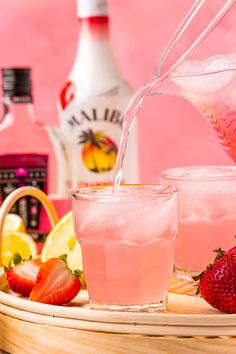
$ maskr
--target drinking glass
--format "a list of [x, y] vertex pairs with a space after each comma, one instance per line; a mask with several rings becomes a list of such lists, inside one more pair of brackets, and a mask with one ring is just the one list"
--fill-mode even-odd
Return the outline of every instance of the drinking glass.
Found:
[[161, 183], [166, 185], [173, 184], [178, 188], [179, 192], [179, 232], [175, 247], [175, 264], [177, 275], [190, 279], [190, 275], [194, 275], [204, 270], [208, 264], [212, 263], [215, 256], [213, 251], [220, 247], [225, 250], [229, 249], [235, 245], [236, 223], [236, 166], [194, 166], [180, 168], [168, 169], [161, 174]]
[[75, 230], [82, 249], [84, 270], [91, 308], [122, 311], [135, 311], [140, 312], [164, 311], [166, 307], [169, 281], [173, 271], [174, 255], [174, 243], [177, 233], [177, 190], [171, 186], [145, 185], [122, 185], [116, 193], [112, 193], [112, 187], [95, 187], [80, 189], [73, 192], [73, 211]]

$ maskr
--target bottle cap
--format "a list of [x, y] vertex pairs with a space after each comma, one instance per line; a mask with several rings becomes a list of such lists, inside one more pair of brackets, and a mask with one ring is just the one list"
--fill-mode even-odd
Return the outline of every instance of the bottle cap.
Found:
[[80, 18], [84, 18], [102, 16], [107, 16], [108, 14], [108, 0], [77, 0], [78, 8], [77, 6], [78, 16]]
[[32, 84], [30, 76], [31, 69], [27, 67], [23, 67], [25, 68], [2, 68], [2, 78], [3, 96], [11, 97], [12, 101], [15, 102], [32, 102]]

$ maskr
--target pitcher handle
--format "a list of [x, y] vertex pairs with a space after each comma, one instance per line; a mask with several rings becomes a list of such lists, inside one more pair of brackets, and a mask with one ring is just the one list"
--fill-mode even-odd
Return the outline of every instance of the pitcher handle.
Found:
[[154, 79], [158, 78], [161, 74], [162, 68], [166, 59], [171, 51], [173, 49], [180, 38], [189, 24], [195, 16], [198, 11], [199, 11], [200, 7], [204, 4], [205, 0], [196, 0], [193, 5], [187, 13], [170, 39], [161, 54], [160, 59], [158, 64], [155, 68], [153, 74], [153, 79]]
[[153, 73], [153, 78], [154, 80], [161, 76], [166, 76], [177, 68], [194, 49], [203, 41], [214, 28], [221, 20], [232, 7], [236, 2], [236, 0], [225, 0], [224, 4], [215, 16], [210, 20], [208, 24], [202, 32], [197, 36], [195, 40], [190, 47], [183, 52], [176, 60], [166, 71], [162, 72], [163, 67], [166, 60], [171, 52], [179, 41], [186, 30], [189, 26], [196, 15], [201, 8], [208, 0], [196, 0], [192, 7], [190, 9], [187, 14], [181, 22], [177, 29], [172, 36], [163, 51], [160, 57], [160, 62], [156, 67]]
[[2, 263], [2, 249], [3, 229], [4, 223], [6, 216], [14, 205], [18, 199], [19, 199], [26, 196], [31, 196], [39, 200], [44, 207], [46, 211], [48, 217], [52, 228], [58, 223], [58, 216], [54, 207], [52, 203], [46, 194], [42, 191], [41, 190], [34, 187], [29, 187], [25, 186], [27, 187], [21, 187], [10, 193], [4, 201], [0, 208], [0, 266]]

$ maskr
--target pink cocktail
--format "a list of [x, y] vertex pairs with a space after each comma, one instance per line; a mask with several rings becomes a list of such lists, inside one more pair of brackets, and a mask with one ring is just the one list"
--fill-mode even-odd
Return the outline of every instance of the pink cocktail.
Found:
[[176, 242], [175, 257], [175, 264], [177, 273], [187, 276], [192, 273], [198, 273], [204, 270], [208, 264], [213, 262], [215, 255], [212, 251], [220, 247], [225, 250], [227, 250], [235, 245], [236, 223], [236, 166], [199, 166], [197, 167], [191, 167], [170, 169], [163, 172], [161, 178], [163, 184], [173, 184], [179, 189], [179, 235]]
[[82, 248], [84, 269], [89, 296], [91, 308], [117, 310], [146, 311], [164, 311], [166, 307], [169, 280], [172, 273], [174, 260], [174, 243], [177, 232], [177, 203], [176, 190], [169, 187], [132, 185], [134, 186], [121, 186], [118, 192], [112, 193], [112, 187], [93, 188], [81, 189], [73, 193], [73, 207], [75, 227], [78, 238]]

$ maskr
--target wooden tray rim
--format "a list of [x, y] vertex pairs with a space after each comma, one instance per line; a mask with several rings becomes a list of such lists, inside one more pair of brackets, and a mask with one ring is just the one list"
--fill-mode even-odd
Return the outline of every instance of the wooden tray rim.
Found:
[[71, 329], [83, 330], [95, 332], [116, 333], [137, 334], [141, 335], [172, 336], [202, 336], [206, 337], [219, 336], [236, 336], [236, 325], [234, 326], [206, 327], [195, 325], [188, 326], [174, 325], [149, 324], [127, 323], [119, 323], [88, 321], [80, 320], [76, 319], [60, 318], [52, 316], [37, 314], [17, 309], [1, 304], [0, 305], [0, 313], [7, 316], [18, 320], [38, 324]]
[[174, 307], [172, 303], [178, 304], [178, 302], [185, 303], [193, 302], [201, 309], [203, 305], [209, 313], [205, 314], [192, 313], [194, 314], [186, 313], [183, 314], [179, 313], [142, 313], [124, 312], [108, 311], [92, 310], [88, 307], [80, 307], [88, 302], [88, 296], [86, 291], [83, 291], [80, 295], [78, 302], [71, 306], [54, 306], [30, 301], [27, 299], [5, 293], [0, 290], [0, 304], [10, 307], [13, 309], [28, 312], [31, 314], [36, 314], [56, 317], [64, 319], [70, 319], [96, 322], [128, 324], [134, 323], [139, 324], [156, 324], [172, 326], [178, 325], [183, 326], [191, 326], [194, 321], [194, 325], [206, 327], [210, 325], [211, 327], [231, 326], [236, 325], [236, 314], [227, 314], [221, 313], [207, 305], [203, 299], [186, 295], [169, 293], [169, 298], [170, 310]]

